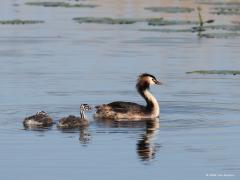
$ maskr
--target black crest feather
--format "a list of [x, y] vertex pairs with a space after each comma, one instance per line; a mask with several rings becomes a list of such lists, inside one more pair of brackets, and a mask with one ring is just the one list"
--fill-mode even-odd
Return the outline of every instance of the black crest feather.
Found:
[[156, 79], [156, 77], [148, 73], [144, 73], [140, 75], [139, 74], [139, 78], [148, 77], [152, 77], [150, 78]]

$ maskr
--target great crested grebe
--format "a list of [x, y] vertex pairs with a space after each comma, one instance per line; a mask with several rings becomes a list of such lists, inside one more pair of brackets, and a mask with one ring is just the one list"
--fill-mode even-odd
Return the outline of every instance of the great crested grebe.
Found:
[[146, 102], [146, 106], [145, 106], [130, 102], [126, 102], [118, 101], [107, 104], [99, 105], [101, 106], [96, 106], [97, 111], [94, 115], [95, 118], [100, 119], [106, 119], [119, 120], [117, 121], [124, 120], [136, 120], [151, 119], [159, 117], [159, 105], [157, 101], [153, 95], [149, 92], [149, 89], [150, 85], [154, 85], [155, 84], [160, 85], [161, 83], [154, 76], [150, 74], [144, 73], [139, 76], [137, 81], [136, 88], [140, 95], [144, 98]]
[[53, 120], [46, 112], [42, 111], [38, 112], [36, 114], [25, 118], [23, 122], [24, 127], [47, 127], [52, 125], [53, 124]]
[[88, 104], [81, 104], [80, 107], [80, 117], [77, 117], [73, 115], [69, 115], [68, 117], [61, 118], [57, 125], [58, 128], [63, 129], [80, 128], [88, 125], [88, 121], [84, 113], [84, 111], [88, 111], [92, 109], [91, 108]]

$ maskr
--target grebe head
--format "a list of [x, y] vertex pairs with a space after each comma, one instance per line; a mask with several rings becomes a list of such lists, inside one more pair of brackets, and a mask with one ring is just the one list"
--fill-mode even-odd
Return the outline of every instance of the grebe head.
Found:
[[137, 82], [137, 86], [136, 84], [137, 89], [148, 89], [150, 85], [161, 85], [162, 83], [156, 79], [156, 77], [152, 75], [147, 73], [142, 73], [144, 74], [139, 75]]

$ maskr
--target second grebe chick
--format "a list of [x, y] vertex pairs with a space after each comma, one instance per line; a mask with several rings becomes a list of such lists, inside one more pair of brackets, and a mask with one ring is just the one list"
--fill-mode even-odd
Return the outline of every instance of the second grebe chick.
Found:
[[53, 124], [53, 120], [46, 112], [42, 111], [38, 112], [36, 114], [25, 118], [23, 122], [24, 127], [47, 127], [52, 125]]
[[88, 126], [88, 121], [86, 115], [85, 116], [84, 111], [88, 111], [92, 109], [91, 108], [88, 104], [81, 104], [80, 109], [80, 117], [77, 117], [73, 115], [69, 115], [68, 117], [61, 118], [57, 125], [57, 127], [63, 129], [67, 129], [80, 128], [86, 126]]
[[159, 106], [158, 102], [155, 98], [149, 91], [150, 84], [151, 85], [155, 85], [153, 84], [159, 85], [161, 84], [154, 76], [150, 74], [144, 73], [139, 76], [136, 84], [136, 88], [140, 95], [144, 98], [146, 102], [146, 106], [140, 105], [132, 102], [128, 102], [118, 101], [107, 104], [104, 104], [96, 107], [97, 110], [94, 116], [95, 118], [99, 119], [103, 119], [124, 120], [134, 120], [151, 119], [159, 117]]

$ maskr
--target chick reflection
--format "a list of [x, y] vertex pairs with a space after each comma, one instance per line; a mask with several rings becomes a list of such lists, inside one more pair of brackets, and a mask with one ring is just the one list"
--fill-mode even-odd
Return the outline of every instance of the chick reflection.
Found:
[[81, 144], [85, 145], [89, 143], [91, 139], [91, 134], [89, 132], [87, 127], [83, 127], [81, 128], [80, 129], [80, 133], [79, 140]]
[[61, 132], [66, 133], [72, 134], [72, 133], [76, 134], [74, 133], [79, 132], [79, 141], [82, 145], [86, 146], [89, 142], [90, 144], [91, 139], [91, 135], [88, 129], [88, 127], [79, 127], [81, 128], [69, 129], [62, 129], [58, 128]]
[[148, 161], [155, 158], [155, 154], [156, 154], [158, 148], [154, 145], [152, 141], [156, 134], [157, 130], [159, 127], [159, 121], [157, 118], [156, 120], [152, 120], [146, 121], [146, 128], [145, 133], [144, 133], [141, 135], [137, 144], [137, 152], [140, 159], [144, 161]]

